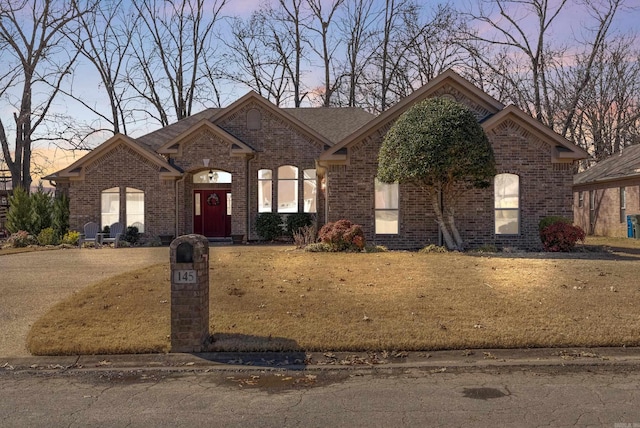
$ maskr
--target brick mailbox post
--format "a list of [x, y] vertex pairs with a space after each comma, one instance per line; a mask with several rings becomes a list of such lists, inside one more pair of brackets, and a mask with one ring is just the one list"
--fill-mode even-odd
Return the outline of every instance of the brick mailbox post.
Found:
[[205, 350], [205, 346], [209, 336], [209, 263], [208, 252], [209, 246], [207, 238], [201, 235], [192, 234], [178, 237], [170, 245], [171, 281], [171, 352], [201, 352]]

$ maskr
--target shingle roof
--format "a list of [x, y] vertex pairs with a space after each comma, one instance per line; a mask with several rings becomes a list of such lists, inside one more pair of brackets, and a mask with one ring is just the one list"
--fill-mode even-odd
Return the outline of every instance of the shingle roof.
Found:
[[319, 108], [283, 108], [284, 111], [302, 122], [334, 143], [338, 142], [374, 118], [374, 115], [360, 108], [354, 107], [329, 108], [321, 107]]
[[[352, 107], [344, 108], [283, 108], [282, 110], [325, 137], [334, 144], [375, 117], [363, 109]], [[216, 108], [210, 108], [145, 135], [136, 139], [137, 142], [152, 150], [157, 150], [166, 143], [184, 132], [203, 119], [210, 119], [217, 115], [222, 109]]]
[[186, 118], [154, 131], [150, 133], [137, 138], [135, 141], [152, 150], [155, 151], [167, 142], [186, 131], [194, 125], [204, 119], [210, 119], [221, 109], [214, 108], [210, 108]]
[[624, 148], [621, 154], [616, 154], [599, 162], [592, 167], [574, 176], [574, 184], [582, 184], [614, 180], [624, 178], [640, 176], [640, 145], [636, 145]]

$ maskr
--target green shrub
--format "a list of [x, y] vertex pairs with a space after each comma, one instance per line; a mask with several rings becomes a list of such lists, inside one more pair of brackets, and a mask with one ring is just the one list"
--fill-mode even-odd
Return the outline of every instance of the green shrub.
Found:
[[12, 233], [17, 233], [20, 231], [30, 231], [32, 227], [31, 206], [31, 199], [26, 190], [20, 187], [18, 187], [13, 190], [13, 194], [9, 199], [10, 206], [7, 215], [6, 228]]
[[31, 194], [30, 199], [31, 197], [31, 227], [30, 231], [32, 234], [37, 236], [42, 230], [51, 227], [52, 223], [52, 211], [53, 207], [51, 195], [47, 192], [45, 192], [41, 183], [40, 184], [36, 192]]
[[434, 244], [430, 244], [426, 246], [419, 250], [419, 253], [444, 253], [448, 252], [447, 248], [443, 246], [439, 246]]
[[27, 231], [21, 230], [12, 234], [7, 240], [7, 242], [11, 247], [18, 248], [26, 247], [30, 245], [36, 245], [38, 242], [34, 236], [29, 234]]
[[543, 229], [540, 233], [543, 246], [545, 251], [554, 252], [568, 252], [573, 250], [577, 241], [584, 241], [586, 234], [580, 227], [560, 221], [552, 224]]
[[283, 235], [284, 232], [282, 224], [282, 217], [276, 213], [259, 213], [256, 222], [256, 231], [262, 240], [272, 241]]
[[106, 236], [110, 235], [110, 227], [109, 225], [105, 225], [103, 228], [102, 233], [106, 235]]
[[313, 216], [309, 213], [295, 213], [287, 216], [286, 223], [286, 230], [288, 235], [292, 236], [302, 228], [313, 225]]
[[539, 223], [539, 231], [542, 232], [542, 230], [551, 225], [559, 222], [567, 224], [573, 224], [572, 220], [569, 219], [565, 217], [559, 216], [547, 216], [543, 218], [542, 218]]
[[41, 230], [37, 237], [37, 242], [38, 240], [39, 245], [57, 245], [58, 241], [58, 238], [55, 231], [52, 227], [48, 227]]
[[334, 251], [360, 251], [364, 248], [366, 243], [363, 230], [361, 226], [353, 223], [351, 221], [343, 219], [332, 223], [328, 223], [323, 226], [319, 233], [319, 238], [321, 242], [330, 245]]
[[61, 194], [53, 200], [52, 222], [52, 226], [55, 232], [57, 237], [61, 239], [69, 229], [69, 199], [65, 194]]
[[62, 244], [73, 245], [77, 245], [80, 237], [80, 232], [74, 231], [69, 231], [63, 235], [61, 242]]
[[128, 226], [126, 230], [124, 235], [123, 240], [133, 245], [137, 243], [140, 237], [139, 229], [135, 226]]

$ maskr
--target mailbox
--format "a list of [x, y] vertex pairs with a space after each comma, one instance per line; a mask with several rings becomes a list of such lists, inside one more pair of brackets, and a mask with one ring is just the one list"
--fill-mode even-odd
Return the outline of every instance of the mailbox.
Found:
[[207, 238], [201, 235], [192, 234], [178, 237], [170, 245], [171, 283], [171, 352], [200, 352], [205, 351], [209, 336], [209, 246]]

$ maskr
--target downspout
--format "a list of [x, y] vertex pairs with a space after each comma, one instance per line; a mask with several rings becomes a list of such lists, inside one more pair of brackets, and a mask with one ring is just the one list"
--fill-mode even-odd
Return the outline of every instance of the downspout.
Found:
[[250, 168], [249, 170], [250, 161], [254, 159], [255, 155], [251, 154], [246, 156], [245, 175], [245, 187], [246, 207], [245, 211], [246, 223], [245, 243], [249, 243], [250, 231], [250, 224], [251, 226], [250, 217], [250, 187], [249, 176]]
[[[441, 188], [438, 188], [438, 196], [440, 200], [440, 204], [443, 216], [443, 222], [444, 220], [444, 200], [443, 193]], [[441, 227], [438, 227], [438, 246], [442, 247], [443, 245], [443, 235]]]
[[186, 177], [186, 171], [181, 178], [175, 181], [175, 192], [174, 190], [175, 196], [175, 234], [174, 238], [176, 238], [180, 235], [178, 234], [179, 228], [179, 206], [178, 208], [179, 200], [178, 187], [179, 183], [184, 181]]

